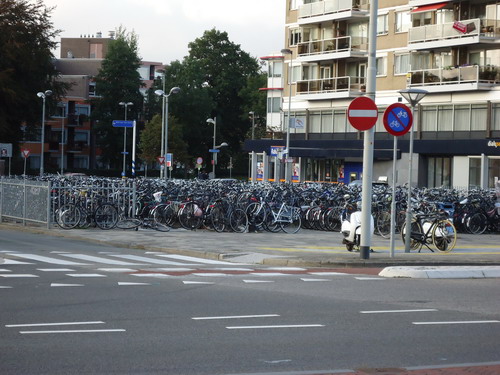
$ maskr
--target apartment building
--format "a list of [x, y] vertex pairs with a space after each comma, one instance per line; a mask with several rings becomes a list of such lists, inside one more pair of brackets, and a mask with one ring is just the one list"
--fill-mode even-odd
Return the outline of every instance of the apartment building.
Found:
[[[405, 102], [398, 91], [407, 88], [427, 89], [428, 93], [418, 106], [414, 134], [413, 181], [420, 186], [492, 187], [500, 174], [500, 2], [488, 0], [451, 1], [413, 0], [380, 0], [377, 19], [376, 86], [376, 103], [379, 110], [379, 119], [375, 127], [374, 162], [374, 179], [387, 176], [391, 181], [393, 136], [387, 133], [383, 125], [383, 112], [392, 103]], [[369, 0], [286, 0], [287, 4], [285, 32], [286, 37], [285, 54], [281, 55], [282, 60], [274, 58], [268, 68], [281, 72], [282, 83], [277, 86], [275, 74], [270, 72], [273, 87], [282, 86], [281, 121], [282, 139], [250, 140], [245, 143], [246, 149], [254, 153], [266, 179], [284, 178], [284, 164], [277, 151], [285, 145], [289, 111], [293, 121], [290, 130], [290, 155], [296, 181], [326, 181], [347, 183], [362, 177], [363, 134], [351, 126], [347, 119], [346, 110], [352, 100], [365, 94], [368, 57]], [[405, 183], [408, 179], [409, 134], [398, 138], [397, 183]], [[276, 127], [276, 108], [268, 104], [268, 123]]]
[[[89, 100], [98, 95], [94, 78], [99, 72], [103, 60], [106, 56], [109, 44], [114, 38], [114, 32], [110, 32], [108, 37], [103, 37], [101, 32], [91, 35], [82, 35], [76, 38], [61, 38], [60, 49], [60, 58], [54, 60], [55, 69], [61, 73], [58, 80], [71, 84], [66, 96], [59, 102], [55, 113], [47, 113], [47, 118], [45, 123], [44, 162], [44, 170], [48, 172], [60, 171], [62, 162], [64, 171], [71, 171], [97, 168], [99, 151], [95, 146], [90, 118], [92, 108]], [[26, 135], [26, 140], [21, 147], [29, 149], [28, 167], [32, 169], [39, 169], [41, 157], [41, 133]], [[140, 89], [144, 94], [152, 85], [158, 70], [164, 67], [161, 62], [142, 61], [139, 71], [142, 80], [145, 86]]]

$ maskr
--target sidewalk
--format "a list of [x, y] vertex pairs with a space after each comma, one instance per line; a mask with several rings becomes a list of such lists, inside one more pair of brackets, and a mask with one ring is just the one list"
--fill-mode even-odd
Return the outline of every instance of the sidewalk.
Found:
[[[450, 274], [446, 275], [435, 273], [436, 277], [500, 277], [500, 235], [494, 234], [473, 235], [459, 234], [455, 249], [449, 253], [432, 252], [424, 248], [421, 253], [415, 252], [405, 253], [403, 244], [398, 235], [396, 242], [395, 257], [390, 256], [390, 240], [373, 235], [372, 246], [375, 252], [369, 254], [369, 259], [361, 259], [360, 254], [355, 252], [349, 253], [342, 243], [342, 235], [337, 232], [318, 231], [302, 229], [296, 234], [262, 232], [254, 233], [221, 233], [205, 230], [188, 231], [183, 229], [173, 229], [166, 233], [142, 229], [138, 231], [87, 229], [64, 230], [57, 227], [49, 229], [41, 227], [23, 226], [19, 224], [1, 223], [0, 230], [26, 231], [113, 245], [121, 247], [160, 251], [212, 259], [224, 260], [237, 263], [248, 263], [278, 266], [347, 268], [360, 267], [374, 267], [378, 268], [391, 267], [410, 267], [421, 272], [410, 274], [396, 274], [403, 271], [394, 269], [386, 277], [428, 277], [436, 267], [447, 267], [449, 272], [451, 265], [457, 271], [481, 271], [489, 268], [487, 276], [474, 272], [463, 276]], [[463, 266], [459, 270], [456, 266]]]

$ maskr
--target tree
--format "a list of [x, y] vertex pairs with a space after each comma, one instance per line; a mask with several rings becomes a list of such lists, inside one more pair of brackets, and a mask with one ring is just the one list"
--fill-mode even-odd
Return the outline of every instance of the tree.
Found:
[[41, 102], [36, 93], [51, 89], [54, 93], [47, 104], [49, 109], [51, 103], [56, 101], [58, 97], [63, 95], [66, 86], [53, 80], [59, 75], [54, 68], [52, 51], [56, 46], [55, 38], [61, 31], [54, 30], [50, 17], [53, 8], [45, 7], [42, 0], [33, 1], [25, 0], [1, 0], [0, 6], [0, 141], [17, 145], [22, 138], [21, 125], [26, 125], [28, 130], [39, 123], [41, 118]]
[[[138, 69], [141, 63], [141, 59], [138, 55], [138, 48], [137, 37], [133, 32], [128, 34], [124, 28], [118, 28], [115, 39], [109, 45], [108, 51], [96, 79], [96, 92], [98, 97], [92, 100], [93, 107], [92, 118], [95, 122], [95, 128], [97, 135], [96, 145], [101, 149], [101, 162], [108, 164], [113, 168], [118, 168], [122, 156], [124, 129], [112, 127], [112, 120], [123, 120], [127, 109], [127, 120], [133, 120], [138, 118], [138, 114], [142, 111], [143, 99], [140, 90], [142, 83]], [[122, 102], [126, 103], [130, 102], [134, 104], [126, 107], [118, 105]]]

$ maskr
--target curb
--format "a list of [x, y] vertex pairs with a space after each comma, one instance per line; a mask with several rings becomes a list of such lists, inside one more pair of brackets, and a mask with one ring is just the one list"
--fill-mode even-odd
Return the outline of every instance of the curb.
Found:
[[401, 267], [387, 267], [379, 273], [379, 276], [394, 278], [425, 278], [429, 279], [458, 278], [462, 279], [467, 278], [500, 278], [500, 266], [446, 266], [424, 267], [413, 267], [403, 266]]

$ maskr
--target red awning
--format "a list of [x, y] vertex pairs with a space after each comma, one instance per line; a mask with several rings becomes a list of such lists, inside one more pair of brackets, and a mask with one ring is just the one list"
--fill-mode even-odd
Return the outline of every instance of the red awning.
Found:
[[411, 11], [413, 13], [431, 11], [441, 9], [448, 5], [448, 3], [446, 2], [444, 3], [440, 3], [422, 6], [416, 8]]

